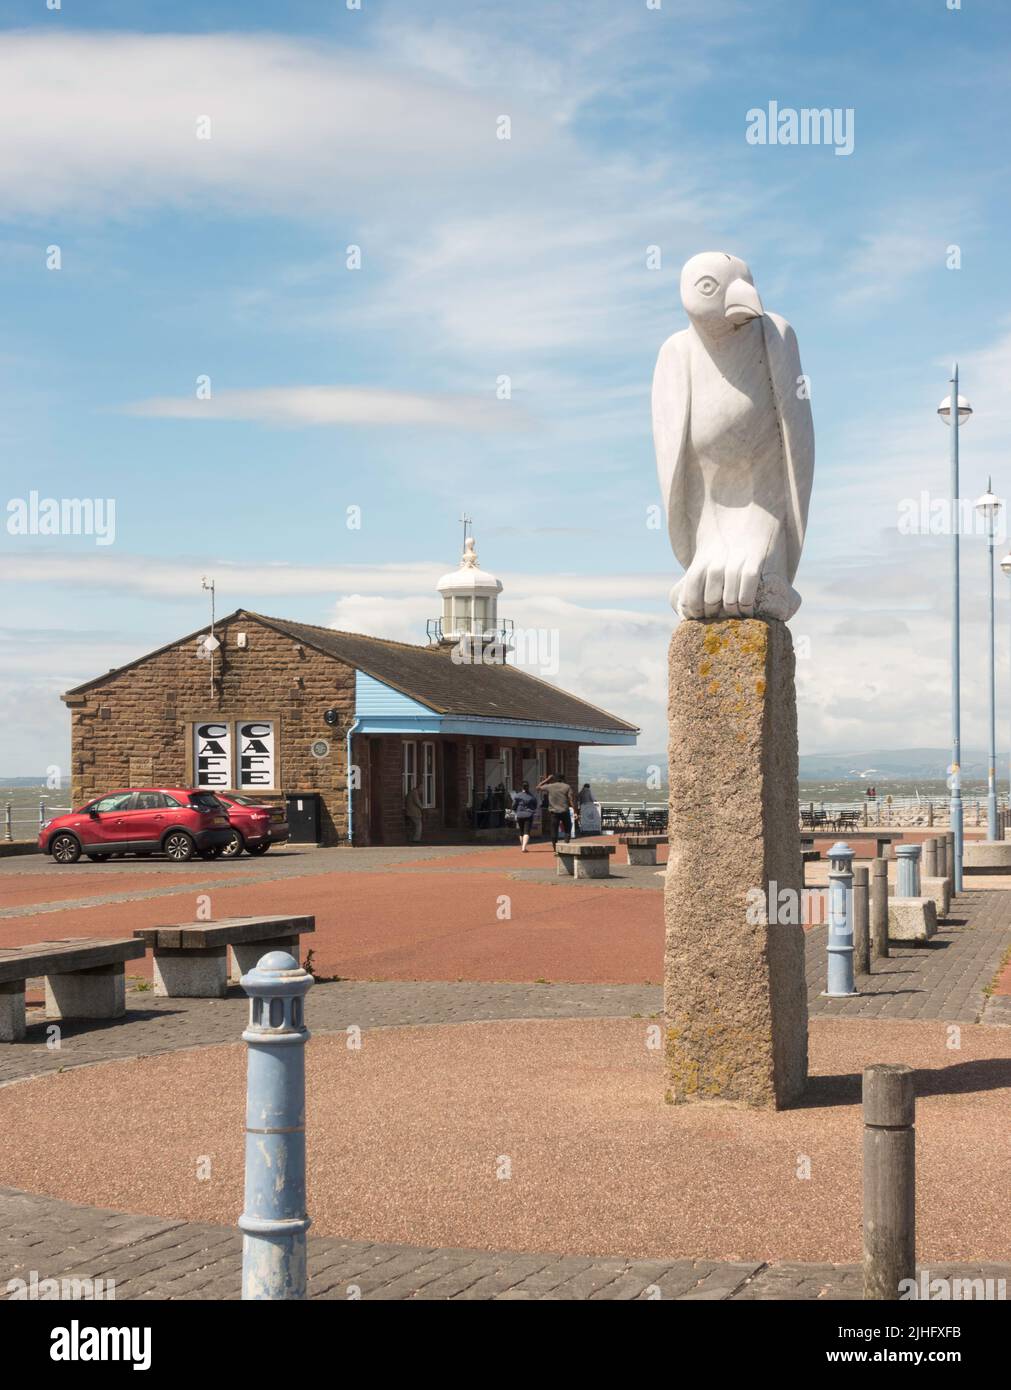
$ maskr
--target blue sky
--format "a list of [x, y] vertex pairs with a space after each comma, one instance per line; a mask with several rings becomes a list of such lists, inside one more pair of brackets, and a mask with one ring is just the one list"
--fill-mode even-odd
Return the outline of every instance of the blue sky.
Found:
[[[115, 498], [116, 541], [0, 534], [0, 774], [27, 774], [66, 758], [68, 726], [59, 691], [201, 625], [206, 609], [199, 576], [215, 575], [221, 612], [238, 607], [422, 641], [437, 576], [457, 562], [462, 507], [473, 516], [481, 561], [503, 579], [502, 614], [560, 631], [561, 684], [644, 725], [643, 749], [662, 747], [668, 589], [678, 573], [664, 533], [645, 524], [657, 496], [647, 397], [657, 347], [686, 322], [676, 294], [680, 263], [701, 249], [724, 248], [748, 260], [765, 304], [793, 322], [812, 389], [818, 452], [796, 634], [802, 751], [944, 743], [947, 736], [947, 541], [898, 533], [901, 499], [945, 489], [947, 432], [934, 415], [955, 355], [977, 414], [963, 436], [964, 492], [1002, 491], [1011, 445], [1011, 300], [1007, 297], [1009, 9], [999, 0], [854, 0], [680, 0], [566, 4], [364, 0], [359, 11], [340, 4], [1, 4], [0, 70], [0, 441], [5, 495]], [[775, 99], [782, 106], [853, 110], [855, 149], [749, 145], [746, 113]], [[965, 544], [966, 743], [984, 739], [983, 545]], [[362, 269], [346, 269], [348, 246], [361, 247]], [[346, 528], [347, 507], [361, 507], [361, 530]], [[46, 269], [46, 247], [57, 245], [62, 268]], [[207, 375], [212, 399], [196, 400], [197, 378]], [[648, 247], [661, 248], [662, 268], [647, 269]]]

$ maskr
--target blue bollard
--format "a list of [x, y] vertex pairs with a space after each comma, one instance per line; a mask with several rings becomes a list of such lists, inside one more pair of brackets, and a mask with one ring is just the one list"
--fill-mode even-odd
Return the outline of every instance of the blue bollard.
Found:
[[306, 1231], [311, 1223], [306, 1213], [305, 1160], [305, 1044], [310, 1035], [304, 1024], [304, 998], [313, 980], [286, 951], [271, 951], [262, 957], [255, 968], [241, 978], [241, 985], [250, 997], [250, 1022], [242, 1036], [248, 1047], [244, 1209], [238, 1224], [243, 1233], [243, 1300], [298, 1300], [306, 1298]]
[[854, 996], [858, 993], [854, 986], [853, 880], [852, 865], [854, 853], [844, 842], [837, 842], [828, 852], [830, 862], [829, 885], [829, 904], [827, 949], [828, 953], [826, 997], [841, 998]]
[[896, 896], [901, 898], [920, 897], [920, 866], [921, 846], [914, 844], [896, 845], [897, 871]]

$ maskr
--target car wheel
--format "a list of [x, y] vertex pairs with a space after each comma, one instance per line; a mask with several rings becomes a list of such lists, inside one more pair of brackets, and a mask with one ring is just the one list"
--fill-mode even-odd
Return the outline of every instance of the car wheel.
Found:
[[238, 857], [242, 854], [244, 847], [244, 841], [239, 831], [232, 829], [230, 838], [223, 847], [221, 851], [221, 857], [226, 858]]
[[210, 846], [202, 850], [198, 851], [200, 858], [204, 860], [215, 860], [221, 857], [223, 847], [219, 845]]
[[271, 844], [268, 840], [268, 842], [253, 846], [247, 846], [247, 849], [250, 854], [259, 856], [264, 854], [271, 848]]
[[50, 854], [56, 862], [62, 864], [74, 864], [81, 856], [81, 847], [75, 836], [61, 833], [54, 837], [50, 845]]
[[170, 833], [165, 840], [163, 849], [168, 858], [176, 862], [186, 862], [193, 858], [195, 851], [195, 845], [193, 839], [187, 832], [179, 830]]

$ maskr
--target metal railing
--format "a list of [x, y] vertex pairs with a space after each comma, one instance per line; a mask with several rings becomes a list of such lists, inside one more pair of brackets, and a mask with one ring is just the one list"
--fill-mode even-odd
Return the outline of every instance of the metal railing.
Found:
[[26, 814], [14, 814], [15, 808], [13, 803], [9, 801], [4, 804], [4, 840], [11, 843], [15, 838], [14, 830], [16, 826], [25, 825], [31, 827], [31, 833], [20, 838], [32, 839], [41, 831], [47, 820], [57, 815], [64, 814], [73, 810], [71, 806], [52, 806], [43, 797], [39, 802], [38, 812], [31, 811]]

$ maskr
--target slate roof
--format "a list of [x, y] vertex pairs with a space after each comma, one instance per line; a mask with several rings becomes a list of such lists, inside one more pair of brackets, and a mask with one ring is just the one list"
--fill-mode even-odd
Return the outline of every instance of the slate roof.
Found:
[[[245, 616], [369, 675], [440, 714], [479, 717], [568, 726], [598, 732], [639, 733], [638, 727], [512, 665], [455, 663], [448, 646], [420, 646], [271, 617], [242, 608], [218, 621], [223, 626]], [[68, 697], [81, 693], [149, 658], [143, 657], [65, 692]], [[208, 629], [204, 628], [158, 651], [192, 640]]]

